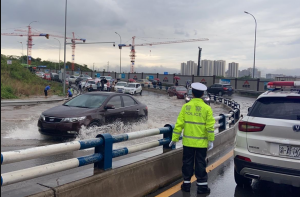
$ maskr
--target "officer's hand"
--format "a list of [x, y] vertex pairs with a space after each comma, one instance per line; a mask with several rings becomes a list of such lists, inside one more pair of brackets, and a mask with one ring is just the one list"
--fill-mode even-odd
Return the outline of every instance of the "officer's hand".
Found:
[[213, 142], [209, 141], [208, 147], [208, 151], [209, 150], [213, 149]]
[[176, 142], [172, 141], [171, 141], [169, 145], [169, 147], [173, 147], [171, 146], [176, 144]]

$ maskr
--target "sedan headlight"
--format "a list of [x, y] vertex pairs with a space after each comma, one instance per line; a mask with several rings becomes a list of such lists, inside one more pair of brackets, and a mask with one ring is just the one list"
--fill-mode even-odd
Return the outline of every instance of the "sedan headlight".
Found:
[[190, 101], [191, 100], [190, 97], [186, 97], [186, 100]]
[[40, 120], [41, 118], [44, 122], [45, 121], [45, 117], [42, 113], [40, 116]]
[[81, 117], [69, 118], [65, 118], [61, 121], [64, 122], [75, 122], [80, 121], [85, 119], [87, 117], [83, 116], [85, 117]]

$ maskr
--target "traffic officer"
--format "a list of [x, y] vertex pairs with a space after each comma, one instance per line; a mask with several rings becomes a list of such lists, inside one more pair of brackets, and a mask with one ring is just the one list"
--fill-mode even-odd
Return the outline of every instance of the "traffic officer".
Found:
[[170, 142], [170, 147], [177, 142], [178, 142], [183, 129], [184, 129], [183, 136], [183, 161], [182, 172], [184, 181], [182, 185], [181, 184], [181, 189], [186, 192], [190, 192], [191, 182], [191, 178], [194, 173], [194, 163], [195, 165], [195, 173], [197, 180], [197, 194], [210, 193], [207, 182], [206, 162], [207, 150], [213, 149], [214, 133], [214, 126], [215, 122], [212, 110], [210, 106], [206, 104], [201, 98], [204, 94], [207, 88], [204, 84], [197, 82], [191, 84], [192, 89], [193, 99], [189, 103], [184, 104], [179, 115], [174, 129], [171, 144]]

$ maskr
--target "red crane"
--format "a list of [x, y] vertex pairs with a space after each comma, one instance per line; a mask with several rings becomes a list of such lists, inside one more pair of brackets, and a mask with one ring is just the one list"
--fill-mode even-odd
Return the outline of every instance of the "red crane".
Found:
[[204, 41], [208, 41], [210, 39], [205, 38], [195, 39], [179, 40], [175, 41], [155, 42], [151, 43], [137, 44], [135, 44], [135, 40], [136, 36], [133, 36], [132, 39], [132, 44], [127, 45], [125, 44], [119, 44], [119, 48], [121, 49], [123, 47], [131, 47], [130, 55], [129, 55], [131, 59], [131, 73], [134, 73], [134, 64], [136, 56], [135, 53], [136, 53], [135, 48], [135, 46], [150, 46], [154, 45], [169, 44], [179, 43], [192, 42]]
[[28, 26], [28, 32], [25, 30], [15, 30], [18, 31], [27, 32], [27, 34], [17, 33], [1, 33], [1, 35], [10, 36], [27, 36], [28, 38], [28, 65], [31, 65], [31, 56], [32, 44], [33, 46], [32, 41], [32, 37], [35, 36], [45, 36], [48, 40], [49, 38], [49, 34], [39, 33], [34, 32], [34, 34], [31, 30], [31, 26]]
[[[71, 46], [72, 48], [72, 64], [71, 68], [74, 72], [74, 68], [75, 54], [75, 50], [76, 42], [74, 41], [78, 40], [83, 41], [85, 44], [86, 39], [80, 38], [75, 38], [75, 36], [74, 32], [72, 32], [73, 36], [72, 38], [68, 37], [66, 37], [66, 39], [70, 39], [72, 44]], [[64, 38], [64, 36], [55, 35], [51, 34], [48, 35], [52, 37]]]
[[[40, 33], [34, 32], [31, 31], [31, 27], [29, 25], [28, 28], [28, 32], [27, 30], [23, 30], [17, 29], [14, 31], [25, 32], [27, 32], [27, 34], [25, 33], [24, 34], [20, 33], [1, 33], [1, 35], [10, 36], [27, 36], [28, 38], [28, 65], [31, 65], [31, 59], [32, 43], [32, 37], [35, 36], [45, 36], [48, 40], [49, 38], [49, 36], [54, 37], [60, 38], [64, 38], [64, 36], [49, 34]], [[79, 40], [85, 42], [86, 40], [87, 39], [83, 39], [75, 38], [74, 32], [72, 32], [73, 36], [71, 39], [71, 37], [67, 37], [66, 39], [70, 39], [72, 43], [72, 70], [74, 70], [75, 50], [75, 48], [76, 42], [74, 41]]]

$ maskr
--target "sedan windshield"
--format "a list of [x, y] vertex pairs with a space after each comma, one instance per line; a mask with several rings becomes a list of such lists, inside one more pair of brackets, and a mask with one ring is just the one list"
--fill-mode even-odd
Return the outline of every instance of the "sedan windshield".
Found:
[[115, 85], [120, 86], [125, 86], [127, 84], [125, 83], [118, 83]]
[[76, 107], [83, 108], [97, 108], [101, 106], [104, 103], [108, 96], [95, 94], [84, 94], [79, 96], [78, 96], [64, 104], [64, 106]]

